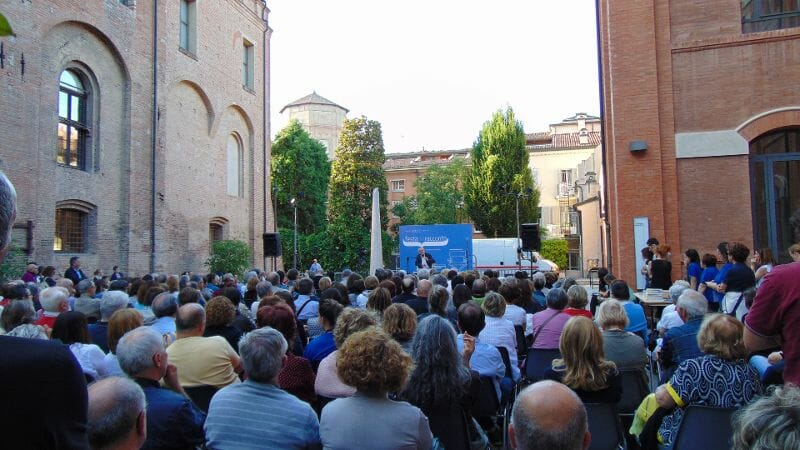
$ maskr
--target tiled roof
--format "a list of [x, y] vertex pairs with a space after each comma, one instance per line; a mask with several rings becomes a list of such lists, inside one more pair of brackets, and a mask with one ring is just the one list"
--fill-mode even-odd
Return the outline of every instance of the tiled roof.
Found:
[[280, 113], [283, 113], [284, 110], [290, 107], [311, 104], [325, 105], [334, 106], [343, 109], [346, 113], [350, 112], [347, 109], [319, 95], [315, 91], [311, 94], [296, 100], [288, 104], [281, 109]]
[[470, 155], [470, 149], [461, 149], [463, 150], [440, 151], [425, 151], [419, 152], [386, 154], [386, 160], [382, 167], [385, 170], [412, 168], [423, 168], [438, 164], [448, 164], [455, 159], [464, 159]]
[[601, 132], [588, 132], [588, 143], [581, 145], [579, 132], [573, 132], [571, 133], [562, 133], [550, 135], [550, 139], [533, 139], [532, 136], [542, 134], [550, 134], [548, 133], [535, 133], [526, 135], [528, 147], [536, 150], [555, 149], [562, 149], [586, 147], [595, 147], [601, 143]]

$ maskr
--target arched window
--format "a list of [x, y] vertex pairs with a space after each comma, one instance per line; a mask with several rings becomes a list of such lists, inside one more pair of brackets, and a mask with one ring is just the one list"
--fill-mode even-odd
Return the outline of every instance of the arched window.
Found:
[[74, 253], [85, 253], [90, 251], [91, 236], [96, 223], [95, 206], [82, 200], [72, 199], [56, 202], [54, 239], [53, 250], [57, 252]]
[[770, 247], [780, 262], [789, 262], [790, 258], [787, 249], [792, 244], [800, 241], [800, 126], [770, 131], [762, 135], [750, 142], [751, 181], [754, 241], [756, 248]]
[[59, 87], [58, 112], [59, 116], [57, 153], [56, 158], [58, 163], [64, 165], [84, 170], [86, 165], [87, 139], [90, 131], [87, 110], [87, 105], [89, 93], [79, 74], [71, 69], [66, 69], [61, 73]]
[[228, 139], [226, 151], [227, 171], [227, 194], [231, 196], [242, 197], [242, 182], [241, 178], [242, 154], [242, 146], [237, 134], [231, 134]]
[[209, 225], [209, 252], [213, 254], [213, 248], [214, 242], [220, 241], [225, 238], [225, 229], [228, 223], [228, 220], [222, 217], [215, 217], [210, 220]]

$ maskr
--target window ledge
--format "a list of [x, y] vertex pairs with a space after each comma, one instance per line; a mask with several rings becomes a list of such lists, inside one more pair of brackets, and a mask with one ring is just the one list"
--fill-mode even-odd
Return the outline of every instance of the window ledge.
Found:
[[247, 92], [253, 95], [256, 95], [256, 91], [254, 89], [243, 85], [242, 88]]
[[56, 162], [57, 167], [61, 167], [69, 169], [76, 170], [88, 173], [90, 172], [84, 168], [72, 166], [72, 165]]
[[197, 55], [189, 50], [179, 46], [178, 48], [179, 52], [197, 61], [198, 59]]

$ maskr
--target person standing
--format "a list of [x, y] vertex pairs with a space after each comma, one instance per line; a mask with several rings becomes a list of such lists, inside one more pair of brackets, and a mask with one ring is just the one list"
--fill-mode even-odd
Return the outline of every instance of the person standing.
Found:
[[425, 251], [424, 247], [419, 247], [418, 251], [418, 255], [416, 256], [415, 265], [418, 269], [428, 269], [432, 268], [436, 262], [434, 258], [430, 254]]
[[317, 272], [321, 272], [323, 271], [322, 266], [321, 266], [316, 258], [312, 259], [312, 263], [309, 268], [309, 273], [312, 274], [316, 274]]
[[80, 269], [80, 260], [78, 256], [74, 256], [70, 258], [70, 267], [64, 272], [64, 277], [72, 280], [73, 284], [76, 285], [82, 280], [87, 278], [86, 274]]

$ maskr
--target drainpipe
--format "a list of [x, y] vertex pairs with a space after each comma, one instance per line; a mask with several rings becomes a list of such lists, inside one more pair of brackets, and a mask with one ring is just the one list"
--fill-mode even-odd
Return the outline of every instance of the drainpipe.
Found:
[[[269, 28], [268, 21], [268, 10], [266, 0], [263, 1], [262, 19], [265, 27], [263, 32], [262, 41], [262, 62], [263, 78], [262, 101], [263, 105], [262, 112], [262, 151], [263, 173], [262, 179], [263, 201], [263, 232], [267, 233], [267, 197], [268, 193], [267, 184], [268, 165], [267, 162], [269, 134], [268, 121], [268, 117], [270, 110], [268, 102], [268, 92], [269, 88], [268, 75], [268, 52], [267, 48]], [[273, 256], [273, 270], [275, 270], [275, 259]], [[264, 266], [266, 270], [266, 257], [264, 257]]]
[[[603, 174], [607, 174], [607, 153], [609, 150], [607, 146], [607, 135], [605, 131], [605, 113], [604, 108], [605, 104], [604, 93], [602, 55], [600, 5], [600, 0], [595, 0], [596, 16], [596, 28], [597, 50], [600, 114], [601, 124], [602, 166]], [[607, 176], [606, 181], [603, 185], [603, 192], [600, 196], [600, 207], [601, 219], [605, 219], [605, 237], [601, 232], [601, 239], [605, 238], [605, 246], [601, 241], [601, 258], [606, 259], [608, 272], [613, 274], [612, 267], [612, 252], [610, 251], [611, 235], [610, 230], [611, 226], [607, 209], [608, 187]], [[607, 254], [603, 255], [606, 248], [608, 248]]]
[[152, 60], [153, 70], [152, 128], [151, 131], [152, 138], [151, 161], [151, 199], [150, 204], [151, 208], [150, 221], [150, 245], [151, 251], [150, 256], [149, 269], [151, 273], [155, 272], [156, 256], [156, 239], [155, 235], [156, 231], [156, 167], [157, 145], [158, 107], [157, 105], [158, 91], [158, 85], [157, 81], [158, 71], [158, 0], [153, 0], [153, 56]]

